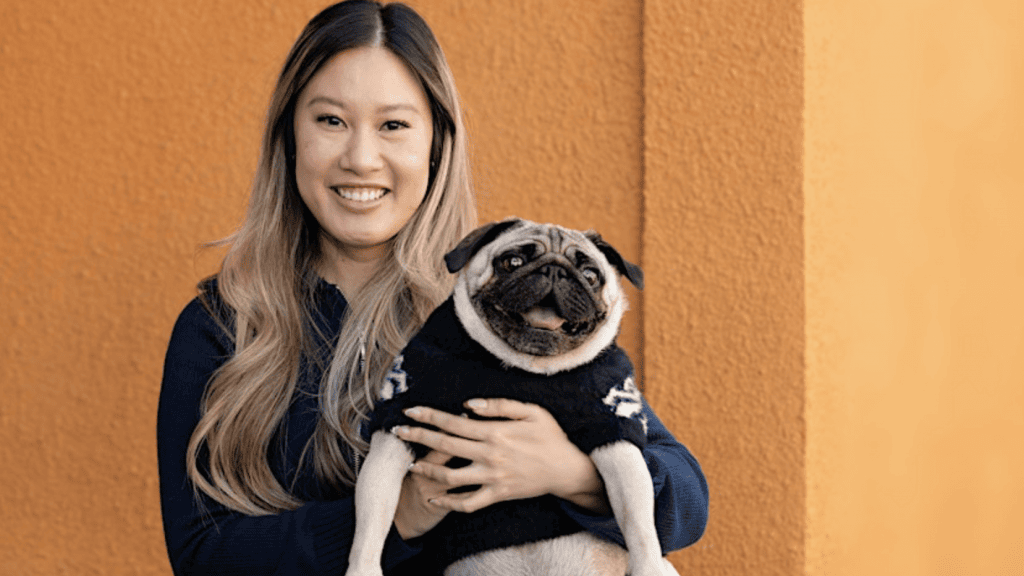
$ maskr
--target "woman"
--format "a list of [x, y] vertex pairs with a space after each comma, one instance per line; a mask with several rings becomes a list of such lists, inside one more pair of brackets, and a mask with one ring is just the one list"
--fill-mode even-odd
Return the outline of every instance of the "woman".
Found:
[[[406, 6], [354, 0], [329, 7], [310, 22], [290, 52], [273, 95], [249, 209], [217, 276], [200, 283], [200, 294], [179, 316], [167, 352], [158, 418], [158, 444], [164, 529], [175, 574], [286, 574], [343, 573], [353, 533], [353, 482], [367, 443], [360, 430], [373, 407], [376, 387], [398, 351], [453, 287], [440, 260], [474, 225], [465, 136], [455, 85], [442, 52], [426, 24]], [[484, 422], [425, 409], [415, 419], [438, 426], [438, 433], [414, 426], [404, 436], [434, 449], [408, 473], [382, 560], [387, 574], [431, 573], [416, 561], [428, 531], [453, 511], [472, 511], [500, 501], [550, 494], [562, 497], [566, 514], [586, 529], [621, 543], [600, 479], [588, 457], [569, 442], [552, 417], [540, 407], [503, 400], [488, 400], [476, 413], [510, 419]], [[659, 533], [665, 552], [696, 541], [706, 523], [707, 490], [698, 464], [646, 407], [651, 425], [647, 457], [657, 492]], [[469, 459], [472, 465], [454, 472], [441, 465], [454, 456]], [[480, 484], [476, 492], [448, 494], [451, 488]]]

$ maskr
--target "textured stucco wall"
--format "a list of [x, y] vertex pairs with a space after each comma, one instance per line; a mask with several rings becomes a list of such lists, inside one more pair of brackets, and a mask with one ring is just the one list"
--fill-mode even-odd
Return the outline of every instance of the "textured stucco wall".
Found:
[[1024, 573], [1024, 450], [1024, 303], [1024, 167], [1024, 112], [1024, 15], [1017, 0], [872, 0], [854, 3], [806, 1], [806, 117], [807, 463], [807, 574], [816, 576], [905, 575], [1011, 575]]
[[311, 8], [288, 3], [275, 7], [237, 3], [34, 2], [18, 0], [0, 6], [0, 199], [0, 395], [0, 574], [168, 574], [162, 542], [155, 468], [155, 407], [163, 355], [171, 325], [201, 274], [192, 261], [196, 244], [228, 233], [242, 209], [258, 144], [259, 124], [274, 70]]
[[711, 521], [703, 541], [678, 556], [679, 565], [687, 574], [797, 574], [803, 566], [803, 300], [801, 208], [802, 10], [800, 1], [741, 2], [650, 0], [644, 3], [645, 169], [643, 254], [650, 274], [644, 309], [645, 362], [649, 396], [670, 426], [700, 458], [711, 487]]

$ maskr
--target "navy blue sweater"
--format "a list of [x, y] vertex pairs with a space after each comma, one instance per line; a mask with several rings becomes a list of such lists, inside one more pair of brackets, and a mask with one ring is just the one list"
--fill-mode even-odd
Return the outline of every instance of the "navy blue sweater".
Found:
[[[354, 528], [353, 490], [346, 488], [334, 489], [318, 481], [310, 463], [297, 470], [300, 454], [316, 426], [318, 406], [316, 394], [322, 374], [314, 363], [304, 363], [300, 387], [268, 455], [273, 472], [284, 486], [294, 486], [293, 494], [305, 503], [295, 510], [266, 516], [250, 516], [229, 510], [203, 495], [197, 499], [186, 475], [185, 454], [188, 441], [199, 419], [201, 399], [212, 373], [232, 355], [232, 342], [197, 298], [186, 306], [174, 327], [167, 353], [158, 410], [157, 431], [161, 499], [165, 536], [172, 568], [177, 575], [284, 575], [337, 574], [345, 571]], [[679, 549], [698, 540], [707, 522], [708, 496], [706, 481], [695, 458], [670, 435], [645, 402], [642, 409], [648, 423], [644, 454], [654, 482], [657, 528], [664, 552]], [[404, 542], [393, 528], [384, 547], [383, 564], [388, 576], [438, 573], [423, 551], [432, 535]], [[327, 339], [318, 343], [326, 348], [337, 334], [346, 303], [337, 288], [321, 280], [315, 286], [316, 304], [314, 317]], [[582, 528], [609, 540], [624, 543], [613, 517], [591, 515], [564, 501], [557, 501], [571, 530]]]

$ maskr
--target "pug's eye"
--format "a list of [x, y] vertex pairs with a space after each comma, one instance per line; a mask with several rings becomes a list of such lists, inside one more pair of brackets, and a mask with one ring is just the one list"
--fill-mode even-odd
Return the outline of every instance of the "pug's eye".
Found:
[[592, 285], [596, 286], [600, 281], [600, 275], [595, 269], [591, 268], [587, 268], [582, 271], [582, 276]]
[[507, 271], [511, 271], [520, 267], [524, 265], [525, 261], [522, 257], [518, 256], [507, 256], [503, 261], [503, 266]]

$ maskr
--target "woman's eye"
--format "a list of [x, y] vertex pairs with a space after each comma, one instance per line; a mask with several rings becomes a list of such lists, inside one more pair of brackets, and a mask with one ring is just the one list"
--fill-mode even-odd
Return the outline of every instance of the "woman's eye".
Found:
[[391, 131], [398, 130], [402, 128], [408, 128], [409, 124], [405, 122], [396, 120], [386, 121], [382, 126], [382, 130]]
[[329, 126], [341, 126], [344, 124], [339, 117], [331, 115], [321, 115], [317, 117], [317, 123], [324, 123]]

